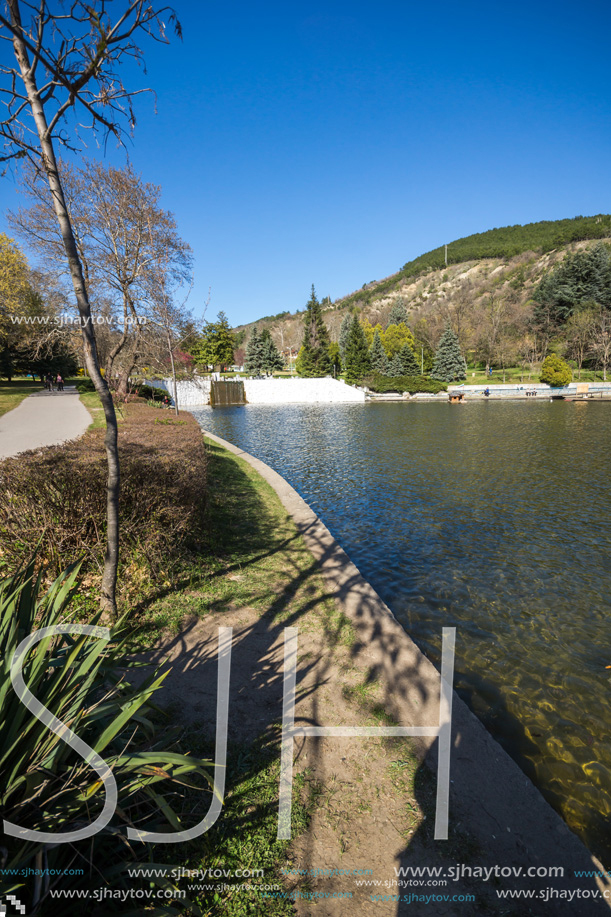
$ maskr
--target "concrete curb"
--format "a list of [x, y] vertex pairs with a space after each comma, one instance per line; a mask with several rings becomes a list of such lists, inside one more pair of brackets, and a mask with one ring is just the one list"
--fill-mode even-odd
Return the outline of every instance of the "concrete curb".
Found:
[[[564, 867], [564, 880], [521, 876], [518, 882], [502, 883], [501, 887], [536, 889], [596, 889], [594, 878], [574, 879], [573, 870], [594, 870], [590, 853], [454, 691], [453, 700], [450, 823], [458, 824], [475, 839], [484, 855], [477, 857], [478, 865], [497, 864], [504, 867]], [[275, 491], [319, 564], [322, 574], [343, 613], [351, 620], [358, 634], [361, 652], [385, 688], [387, 709], [402, 726], [438, 725], [440, 674], [419, 649], [314, 512], [288, 482], [265, 463], [206, 430], [203, 435], [250, 464]], [[536, 910], [521, 910], [524, 900], [512, 914], [608, 914], [604, 900], [536, 900]], [[436, 774], [436, 740], [422, 738], [421, 745], [428, 764]]]

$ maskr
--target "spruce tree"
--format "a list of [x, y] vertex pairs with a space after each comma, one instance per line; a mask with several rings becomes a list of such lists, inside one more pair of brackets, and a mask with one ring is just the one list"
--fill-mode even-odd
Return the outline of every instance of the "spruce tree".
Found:
[[319, 377], [328, 375], [331, 371], [331, 359], [328, 351], [329, 341], [328, 332], [322, 316], [322, 311], [316, 295], [314, 285], [312, 285], [311, 297], [306, 306], [306, 313], [304, 319], [304, 338], [296, 367], [299, 374], [306, 377]]
[[261, 335], [262, 365], [263, 370], [270, 373], [284, 368], [284, 361], [274, 342], [268, 329], [264, 329]]
[[409, 344], [406, 343], [401, 349], [397, 355], [401, 362], [403, 370], [403, 375], [412, 376], [420, 375], [420, 370], [413, 351]]
[[353, 384], [359, 381], [370, 371], [371, 367], [367, 342], [364, 332], [356, 313], [352, 318], [350, 329], [345, 351], [345, 358], [344, 362], [345, 370], [345, 378], [348, 383]]
[[389, 314], [388, 325], [395, 324], [408, 324], [408, 313], [405, 305], [403, 299], [398, 299], [392, 307]]
[[348, 311], [342, 320], [340, 328], [338, 341], [341, 359], [343, 364], [345, 365], [345, 352], [348, 339], [350, 333], [350, 329], [352, 321], [352, 314]]
[[461, 381], [466, 379], [466, 362], [461, 352], [458, 337], [448, 325], [440, 340], [435, 356], [431, 377], [440, 381], [446, 382]]
[[392, 359], [389, 363], [388, 375], [393, 378], [399, 377], [403, 375], [403, 363], [399, 354], [397, 353]]
[[246, 357], [245, 366], [248, 372], [258, 375], [263, 371], [263, 348], [264, 346], [256, 324], [252, 330], [246, 350]]
[[378, 331], [376, 328], [369, 352], [371, 367], [372, 371], [384, 375], [388, 373], [389, 362]]

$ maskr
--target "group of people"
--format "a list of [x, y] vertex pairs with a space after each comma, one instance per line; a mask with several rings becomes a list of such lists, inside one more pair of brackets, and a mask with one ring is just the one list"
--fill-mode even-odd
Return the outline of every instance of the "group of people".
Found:
[[64, 391], [64, 381], [61, 375], [58, 373], [54, 379], [53, 375], [49, 371], [44, 378], [45, 389], [48, 391], [54, 391], [54, 385], [58, 386], [57, 387], [57, 391]]

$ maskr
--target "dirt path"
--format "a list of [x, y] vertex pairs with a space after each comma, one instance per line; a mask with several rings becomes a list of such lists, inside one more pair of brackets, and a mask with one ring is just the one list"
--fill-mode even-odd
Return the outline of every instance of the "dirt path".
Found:
[[80, 437], [91, 423], [91, 416], [80, 400], [74, 387], [68, 387], [64, 392], [38, 392], [29, 396], [17, 407], [0, 418], [0, 460], [17, 455], [28, 450], [58, 444]]

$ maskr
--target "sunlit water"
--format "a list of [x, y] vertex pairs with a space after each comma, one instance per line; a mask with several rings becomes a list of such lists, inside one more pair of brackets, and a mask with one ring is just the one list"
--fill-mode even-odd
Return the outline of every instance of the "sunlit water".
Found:
[[610, 486], [611, 405], [603, 403], [544, 403], [405, 404], [254, 406], [193, 410], [202, 426], [261, 458], [283, 475], [315, 510], [424, 651], [438, 663], [442, 626], [457, 626], [456, 687], [462, 697], [592, 849], [611, 855], [611, 717], [609, 709], [611, 650], [608, 614], [611, 591]]

